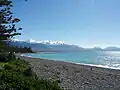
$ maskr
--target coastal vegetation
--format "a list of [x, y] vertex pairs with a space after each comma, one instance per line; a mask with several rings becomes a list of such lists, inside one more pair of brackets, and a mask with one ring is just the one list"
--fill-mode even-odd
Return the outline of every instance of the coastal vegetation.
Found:
[[4, 50], [5, 52], [9, 52], [22, 53], [34, 53], [30, 47], [23, 47], [11, 46], [7, 46]]
[[[30, 68], [28, 63], [23, 60], [18, 59], [20, 58], [15, 58], [17, 57], [13, 54], [11, 53], [3, 55], [6, 57], [7, 61], [2, 59], [0, 59], [1, 60], [2, 60], [1, 62], [0, 60], [0, 90], [6, 90], [8, 89], [17, 90], [15, 89], [20, 90], [61, 90], [57, 83], [58, 82], [53, 81], [55, 82], [52, 82], [48, 80], [39, 80], [36, 75], [36, 74], [32, 72], [31, 68]], [[1, 55], [0, 57], [1, 58]]]
[[56, 81], [43, 80], [39, 80], [35, 73], [32, 70], [29, 64], [25, 61], [18, 58], [14, 55], [14, 51], [15, 52], [19, 53], [17, 52], [23, 53], [30, 52], [30, 53], [32, 52], [31, 48], [23, 47], [15, 47], [9, 46], [9, 44], [5, 42], [13, 37], [17, 35], [21, 35], [22, 34], [18, 33], [18, 30], [22, 30], [22, 28], [16, 28], [15, 25], [21, 20], [15, 17], [13, 17], [13, 12], [12, 14], [11, 9], [13, 5], [11, 0], [0, 0], [0, 90], [61, 90]]

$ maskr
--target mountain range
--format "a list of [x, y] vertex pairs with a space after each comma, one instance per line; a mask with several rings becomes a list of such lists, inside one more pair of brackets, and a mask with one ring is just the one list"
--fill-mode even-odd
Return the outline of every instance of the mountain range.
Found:
[[34, 51], [60, 51], [58, 52], [63, 51], [77, 51], [84, 50], [84, 48], [82, 48], [76, 45], [73, 45], [67, 44], [62, 41], [55, 41], [47, 40], [43, 41], [29, 40], [26, 41], [22, 40], [11, 40], [10, 39], [9, 44], [13, 46], [24, 47], [32, 47], [30, 48]]
[[58, 52], [63, 51], [74, 51], [89, 50], [93, 50], [97, 51], [95, 50], [100, 51], [120, 51], [120, 48], [116, 47], [107, 47], [103, 49], [99, 47], [89, 48], [83, 48], [76, 45], [68, 44], [67, 44], [62, 41], [53, 41], [49, 40], [41, 41], [31, 40], [33, 39], [28, 40], [24, 41], [26, 40], [21, 40], [13, 39], [15, 40], [11, 40], [10, 39], [9, 44], [13, 46], [24, 47], [31, 47], [32, 50], [37, 52], [42, 51], [60, 51]]

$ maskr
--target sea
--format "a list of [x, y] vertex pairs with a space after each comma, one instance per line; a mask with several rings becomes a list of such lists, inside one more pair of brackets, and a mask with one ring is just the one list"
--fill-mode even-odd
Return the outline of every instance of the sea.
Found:
[[24, 56], [36, 58], [48, 59], [49, 60], [61, 61], [73, 63], [80, 64], [88, 65], [93, 66], [108, 68], [116, 69], [120, 69], [120, 51], [97, 51], [85, 50], [87, 51], [67, 52], [42, 52], [34, 53], [24, 54]]

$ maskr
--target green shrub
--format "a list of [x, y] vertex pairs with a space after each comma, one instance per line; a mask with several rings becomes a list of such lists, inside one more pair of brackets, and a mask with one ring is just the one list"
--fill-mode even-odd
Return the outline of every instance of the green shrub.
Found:
[[14, 66], [9, 64], [5, 64], [4, 67], [5, 70], [14, 70], [16, 68]]
[[4, 53], [0, 53], [0, 62], [7, 62], [8, 60], [7, 55]]
[[16, 58], [14, 54], [9, 52], [10, 53], [5, 52], [7, 53], [0, 53], [0, 62], [7, 62], [12, 60], [16, 60]]
[[[48, 80], [38, 80], [36, 83], [36, 89], [39, 90], [63, 90], [61, 89], [60, 88], [57, 82], [53, 81], [55, 82], [52, 82]], [[41, 86], [41, 87], [40, 88], [40, 86]]]
[[13, 88], [13, 90], [17, 89], [18, 90], [33, 90], [31, 89], [36, 90], [61, 90], [56, 82], [51, 82], [47, 80], [39, 80], [33, 77], [25, 77], [24, 75], [17, 72], [12, 72], [5, 70], [7, 71], [0, 72], [0, 90], [4, 90], [2, 89], [7, 90], [9, 90], [7, 89]]
[[39, 80], [35, 73], [33, 73], [27, 62], [23, 61], [25, 60], [15, 59], [15, 58], [12, 60], [8, 60], [8, 62], [4, 64], [4, 70], [0, 70], [0, 90], [61, 90], [57, 82], [52, 82], [48, 80]]
[[32, 76], [33, 74], [33, 73], [30, 67], [23, 72], [25, 76]]
[[11, 52], [7, 54], [9, 55], [6, 57], [10, 60], [16, 60], [16, 56]]
[[6, 71], [1, 72], [0, 75], [0, 81], [1, 79], [0, 83], [0, 87], [1, 85], [0, 90], [6, 89], [5, 90], [12, 88], [17, 89], [17, 90], [22, 89], [31, 88], [32, 84], [31, 80], [29, 79], [31, 78], [27, 78], [20, 73], [16, 72], [11, 72], [6, 70]]
[[28, 63], [23, 60], [13, 60], [7, 63], [10, 63], [8, 64], [15, 66], [15, 70], [19, 72], [23, 72], [27, 69], [29, 68]]

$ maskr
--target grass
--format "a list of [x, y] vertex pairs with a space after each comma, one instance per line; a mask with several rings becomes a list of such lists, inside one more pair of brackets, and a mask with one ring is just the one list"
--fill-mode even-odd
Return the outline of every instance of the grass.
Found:
[[54, 82], [47, 80], [39, 80], [36, 75], [37, 74], [33, 73], [27, 62], [26, 62], [23, 60], [18, 59], [14, 58], [13, 57], [10, 61], [9, 58], [7, 62], [0, 62], [0, 67], [3, 69], [0, 69], [0, 90], [61, 90], [57, 82], [54, 81]]
[[3, 67], [5, 63], [1, 62], [0, 61], [0, 66]]
[[5, 64], [8, 64], [6, 63], [0, 62], [0, 70], [1, 70], [5, 69], [3, 68]]

